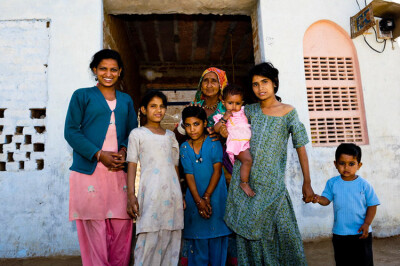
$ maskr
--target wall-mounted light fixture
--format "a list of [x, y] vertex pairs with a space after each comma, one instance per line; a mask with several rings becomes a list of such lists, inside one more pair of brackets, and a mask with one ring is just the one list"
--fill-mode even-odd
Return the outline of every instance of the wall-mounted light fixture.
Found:
[[351, 38], [355, 38], [362, 34], [370, 28], [376, 26], [376, 18], [378, 18], [379, 24], [378, 31], [382, 32], [381, 33], [382, 39], [388, 39], [387, 36], [388, 32], [390, 32], [390, 39], [394, 40], [395, 39], [400, 36], [400, 4], [394, 2], [382, 0], [374, 0], [354, 16], [350, 18], [351, 32]]

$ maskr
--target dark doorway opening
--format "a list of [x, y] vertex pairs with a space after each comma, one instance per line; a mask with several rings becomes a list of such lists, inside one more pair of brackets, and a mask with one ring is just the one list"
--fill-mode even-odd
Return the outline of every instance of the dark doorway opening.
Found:
[[245, 78], [249, 70], [254, 64], [253, 40], [251, 20], [249, 16], [239, 15], [194, 15], [172, 14], [170, 15], [105, 15], [104, 30], [104, 47], [118, 50], [121, 54], [125, 65], [126, 74], [120, 88], [131, 95], [137, 108], [142, 94], [147, 90], [154, 88], [159, 89], [166, 93], [171, 104], [163, 123], [165, 127], [172, 129], [175, 123], [179, 121], [181, 110], [185, 104], [193, 99], [201, 74], [207, 67], [214, 66], [226, 71], [229, 82], [245, 86]]

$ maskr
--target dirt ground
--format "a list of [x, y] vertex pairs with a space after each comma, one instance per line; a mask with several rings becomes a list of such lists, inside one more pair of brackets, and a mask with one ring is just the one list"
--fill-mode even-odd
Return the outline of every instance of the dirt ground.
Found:
[[[373, 240], [374, 262], [376, 266], [389, 266], [400, 265], [400, 236], [397, 236], [389, 238], [378, 238]], [[328, 239], [325, 240], [309, 242], [304, 243], [305, 251], [309, 266], [334, 266], [333, 250], [331, 241]], [[0, 266], [32, 266], [36, 265], [45, 266], [78, 266], [82, 265], [79, 256], [70, 257], [64, 256], [58, 257], [33, 258], [19, 259], [0, 259]]]

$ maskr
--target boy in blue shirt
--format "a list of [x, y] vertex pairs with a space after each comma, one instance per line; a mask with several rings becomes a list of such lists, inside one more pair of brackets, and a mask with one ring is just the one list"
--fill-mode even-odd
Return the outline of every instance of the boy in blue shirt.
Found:
[[340, 175], [329, 179], [321, 196], [317, 195], [314, 196], [313, 203], [318, 203], [323, 206], [328, 206], [332, 200], [334, 210], [333, 243], [335, 260], [337, 266], [350, 265], [373, 265], [371, 224], [376, 214], [377, 207], [380, 203], [371, 185], [364, 179], [356, 174], [357, 170], [362, 166], [361, 159], [361, 148], [355, 144], [347, 143], [341, 143], [336, 150], [334, 164]]

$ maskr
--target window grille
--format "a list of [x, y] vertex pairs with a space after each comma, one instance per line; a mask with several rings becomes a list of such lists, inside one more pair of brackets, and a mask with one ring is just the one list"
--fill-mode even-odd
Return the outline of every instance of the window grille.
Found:
[[[336, 146], [340, 143], [345, 142], [350, 142], [360, 144], [368, 144], [368, 139], [363, 102], [361, 85], [355, 51], [350, 39], [348, 36], [344, 36], [343, 32], [338, 30], [339, 26], [327, 21], [324, 21], [313, 24], [306, 33], [304, 39], [304, 65], [307, 93], [308, 108], [310, 117], [311, 137], [313, 146]], [[327, 38], [319, 38], [316, 45], [315, 40], [316, 33], [321, 30], [325, 31]], [[309, 34], [313, 41], [307, 40]], [[334, 42], [339, 39], [339, 43]], [[344, 48], [343, 45], [349, 46]]]

